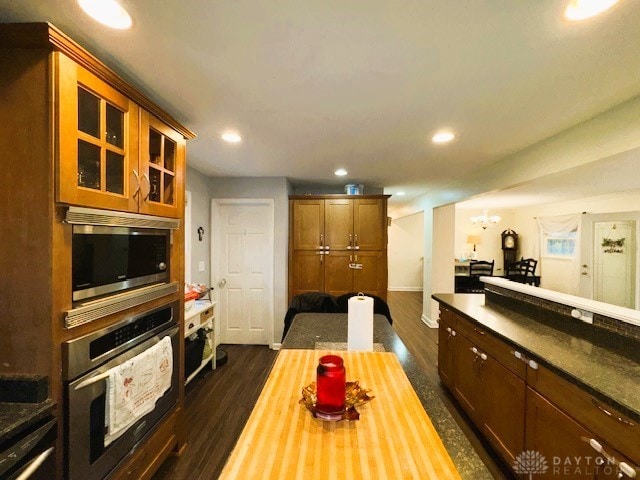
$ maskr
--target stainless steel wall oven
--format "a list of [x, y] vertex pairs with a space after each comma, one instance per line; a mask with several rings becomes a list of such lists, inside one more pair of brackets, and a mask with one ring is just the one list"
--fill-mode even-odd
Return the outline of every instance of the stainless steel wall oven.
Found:
[[[127, 318], [116, 324], [76, 339], [63, 343], [63, 376], [65, 380], [66, 407], [65, 412], [65, 460], [66, 476], [71, 480], [80, 479], [85, 480], [102, 479], [129, 455], [153, 428], [177, 404], [179, 387], [179, 344], [177, 320], [180, 306], [179, 300], [141, 314]], [[171, 339], [173, 362], [171, 386], [155, 404], [154, 410], [139, 419], [121, 436], [107, 446], [105, 442], [106, 426], [105, 422], [107, 394], [106, 378], [108, 371], [152, 347], [167, 336]]]

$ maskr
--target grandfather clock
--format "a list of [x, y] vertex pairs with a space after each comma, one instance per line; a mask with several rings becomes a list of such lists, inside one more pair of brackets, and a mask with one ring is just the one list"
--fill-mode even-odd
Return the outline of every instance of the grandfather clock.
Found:
[[508, 229], [503, 231], [501, 235], [502, 239], [503, 259], [503, 274], [506, 276], [509, 266], [516, 261], [518, 244], [518, 235], [514, 230]]

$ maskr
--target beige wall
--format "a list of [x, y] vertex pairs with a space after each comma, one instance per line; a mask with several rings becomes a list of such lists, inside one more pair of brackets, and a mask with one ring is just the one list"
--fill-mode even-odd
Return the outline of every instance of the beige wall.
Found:
[[424, 235], [424, 216], [423, 211], [415, 214], [393, 220], [388, 228], [388, 289], [400, 291], [421, 291], [423, 286]]
[[503, 254], [501, 240], [501, 235], [502, 231], [509, 228], [513, 228], [513, 217], [514, 213], [512, 210], [494, 209], [489, 210], [488, 215], [499, 215], [501, 219], [500, 223], [496, 226], [485, 229], [471, 223], [470, 218], [484, 213], [477, 209], [469, 209], [461, 208], [456, 206], [455, 213], [456, 217], [455, 224], [455, 258], [460, 259], [462, 255], [466, 256], [474, 247], [466, 242], [469, 235], [476, 235], [480, 237], [480, 243], [476, 246], [477, 260], [495, 261], [494, 268], [494, 275], [503, 275]]

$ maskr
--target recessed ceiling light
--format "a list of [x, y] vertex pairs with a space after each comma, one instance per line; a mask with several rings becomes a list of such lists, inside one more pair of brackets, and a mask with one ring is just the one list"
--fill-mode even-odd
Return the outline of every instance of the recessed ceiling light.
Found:
[[343, 168], [339, 168], [333, 173], [337, 176], [346, 176], [348, 172]]
[[400, 196], [405, 196], [405, 192], [401, 191], [395, 193], [397, 194], [395, 195]]
[[571, 0], [568, 5], [565, 11], [565, 17], [570, 20], [575, 21], [583, 20], [597, 15], [607, 10], [620, 0]]
[[91, 17], [98, 22], [115, 29], [129, 29], [132, 25], [132, 20], [128, 12], [115, 0], [77, 0], [80, 7]]
[[231, 143], [239, 143], [242, 139], [240, 135], [234, 132], [227, 132], [223, 134], [222, 133], [221, 138], [225, 141]]
[[432, 140], [433, 143], [440, 144], [447, 143], [451, 141], [455, 138], [455, 134], [452, 132], [447, 130], [444, 130], [437, 132], [433, 135]]

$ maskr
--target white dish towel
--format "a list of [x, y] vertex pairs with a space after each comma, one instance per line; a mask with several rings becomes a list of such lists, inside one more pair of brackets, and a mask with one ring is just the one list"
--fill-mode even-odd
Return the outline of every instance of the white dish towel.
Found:
[[104, 443], [106, 447], [119, 437], [140, 418], [153, 410], [157, 401], [170, 388], [173, 369], [173, 357], [170, 337], [166, 336], [153, 346], [136, 356], [108, 371], [107, 384], [107, 401], [105, 413], [105, 420], [107, 428]]

